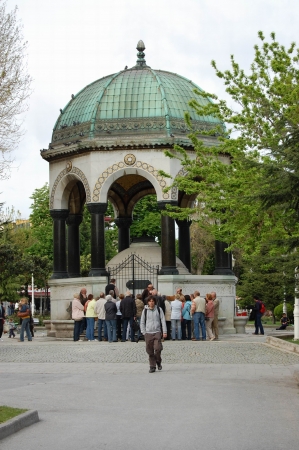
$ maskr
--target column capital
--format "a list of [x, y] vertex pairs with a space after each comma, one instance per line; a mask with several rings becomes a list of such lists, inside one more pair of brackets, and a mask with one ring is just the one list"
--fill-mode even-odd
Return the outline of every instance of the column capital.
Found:
[[69, 214], [69, 210], [65, 209], [56, 209], [58, 210], [53, 209], [49, 211], [51, 216], [54, 220], [57, 219], [65, 219], [67, 218]]
[[175, 219], [176, 223], [180, 229], [180, 227], [190, 227], [192, 223], [192, 220], [185, 219], [183, 220]]
[[160, 211], [165, 210], [166, 210], [166, 205], [175, 206], [177, 206], [177, 201], [158, 201], [157, 204]]
[[107, 211], [108, 203], [87, 203], [86, 205], [88, 209], [88, 211], [92, 214], [103, 214]]
[[115, 219], [114, 218], [114, 222], [118, 228], [129, 228], [132, 224], [133, 221], [132, 218], [128, 217], [120, 217]]
[[69, 214], [66, 220], [66, 224], [69, 226], [71, 225], [75, 225], [79, 226], [81, 224], [83, 217], [81, 214]]

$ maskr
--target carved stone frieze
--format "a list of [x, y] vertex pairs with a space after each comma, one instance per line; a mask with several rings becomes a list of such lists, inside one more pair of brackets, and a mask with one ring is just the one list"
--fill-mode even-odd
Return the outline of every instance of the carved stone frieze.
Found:
[[54, 199], [56, 190], [59, 183], [65, 175], [70, 174], [72, 173], [77, 175], [78, 177], [82, 182], [84, 186], [86, 195], [86, 203], [91, 202], [91, 194], [89, 184], [86, 177], [82, 171], [78, 168], [73, 166], [68, 171], [69, 167], [68, 166], [60, 172], [55, 181], [52, 188], [50, 198], [50, 210], [53, 209], [54, 203]]
[[129, 118], [125, 119], [97, 120], [96, 122], [94, 134], [111, 133], [121, 134], [124, 133], [137, 133], [151, 130], [156, 131], [162, 130], [166, 128], [166, 122], [164, 118], [156, 117], [158, 118], [139, 118], [135, 119]]
[[[99, 177], [95, 185], [93, 192], [93, 196], [92, 198], [95, 203], [99, 200], [100, 191], [102, 186], [109, 176], [118, 170], [125, 167], [125, 162], [121, 161], [105, 169]], [[158, 183], [163, 190], [166, 186], [166, 182], [163, 176], [159, 175], [159, 171], [149, 164], [141, 161], [134, 161], [136, 162], [130, 166], [132, 167], [141, 168], [150, 174], [155, 177]], [[169, 193], [164, 193], [162, 197], [166, 200], [170, 198]]]
[[69, 127], [59, 129], [54, 132], [52, 138], [52, 143], [55, 144], [59, 142], [60, 141], [71, 140], [76, 138], [81, 140], [84, 136], [88, 136], [90, 129], [90, 124], [88, 121], [87, 123], [74, 126], [67, 126]]

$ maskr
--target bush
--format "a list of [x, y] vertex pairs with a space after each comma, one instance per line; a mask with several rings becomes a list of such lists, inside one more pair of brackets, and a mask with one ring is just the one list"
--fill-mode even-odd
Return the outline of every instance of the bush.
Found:
[[[280, 320], [282, 316], [283, 312], [283, 304], [279, 304], [281, 305], [276, 306], [274, 310], [274, 314], [277, 320]], [[286, 303], [287, 309], [287, 315], [290, 320], [294, 319], [293, 318], [293, 313], [294, 305], [289, 303]]]

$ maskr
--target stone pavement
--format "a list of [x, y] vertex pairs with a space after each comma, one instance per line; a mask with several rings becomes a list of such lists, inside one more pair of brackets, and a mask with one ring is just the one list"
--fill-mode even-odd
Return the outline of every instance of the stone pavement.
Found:
[[41, 421], [1, 441], [1, 450], [34, 445], [37, 449], [124, 449], [178, 449], [203, 446], [213, 450], [232, 449], [251, 450], [297, 448], [299, 436], [298, 426], [299, 412], [299, 391], [293, 372], [299, 368], [299, 356], [264, 345], [265, 337], [251, 335], [224, 335], [219, 342], [164, 342], [163, 371], [149, 374], [144, 342], [134, 343], [128, 342], [124, 343], [55, 341], [38, 333], [33, 342], [19, 343], [6, 337], [0, 344], [0, 404], [38, 410]]

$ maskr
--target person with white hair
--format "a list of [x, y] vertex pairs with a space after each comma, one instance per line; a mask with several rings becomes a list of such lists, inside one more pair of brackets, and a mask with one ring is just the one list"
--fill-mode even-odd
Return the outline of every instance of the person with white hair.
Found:
[[122, 342], [126, 342], [126, 336], [128, 324], [130, 324], [131, 332], [131, 342], [135, 342], [135, 338], [133, 330], [133, 322], [136, 317], [137, 310], [136, 309], [136, 304], [132, 296], [130, 291], [126, 291], [126, 297], [121, 301], [120, 306], [120, 312], [122, 313], [123, 323], [122, 338]]

